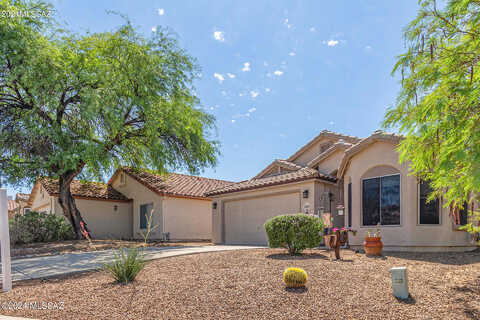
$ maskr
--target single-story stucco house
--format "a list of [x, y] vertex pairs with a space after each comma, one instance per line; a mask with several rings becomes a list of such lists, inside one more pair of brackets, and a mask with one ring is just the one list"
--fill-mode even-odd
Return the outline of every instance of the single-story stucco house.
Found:
[[[211, 200], [205, 196], [205, 192], [233, 183], [225, 181], [173, 173], [163, 175], [154, 173], [150, 171], [127, 168], [121, 168], [114, 173], [107, 184], [98, 182], [86, 182], [74, 180], [71, 186], [71, 191], [76, 203], [94, 238], [101, 239], [141, 239], [146, 231], [148, 218], [153, 209], [152, 226], [157, 226], [150, 234], [150, 239], [163, 239], [168, 233], [170, 240], [211, 240]], [[63, 216], [62, 209], [58, 201], [58, 180], [46, 178], [39, 178], [34, 185], [29, 200], [29, 205], [33, 211], [57, 214]]]
[[[132, 200], [128, 198], [107, 184], [98, 182], [86, 182], [78, 180], [73, 180], [71, 186], [71, 192], [76, 204], [88, 226], [94, 238], [128, 239], [132, 237]], [[63, 211], [58, 201], [59, 189], [59, 185], [58, 180], [49, 178], [38, 178], [32, 189], [28, 203], [32, 211], [43, 213], [53, 213], [63, 217]]]
[[[442, 207], [441, 200], [426, 202], [430, 187], [409, 174], [408, 163], [399, 164], [399, 155], [395, 148], [401, 140], [400, 136], [378, 131], [363, 139], [327, 131], [323, 131], [286, 160], [275, 160], [252, 179], [232, 184], [206, 193], [213, 198], [212, 213], [212, 239], [214, 243], [235, 244], [267, 244], [267, 239], [263, 225], [266, 220], [276, 215], [302, 212], [319, 215], [325, 212], [331, 212], [334, 226], [345, 226], [358, 230], [357, 236], [350, 236], [350, 246], [361, 247], [367, 231], [379, 224], [385, 250], [434, 251], [450, 251], [471, 250], [477, 247], [470, 234], [459, 229], [449, 216], [448, 209]], [[466, 223], [467, 216], [464, 211], [461, 215], [461, 223]]]
[[170, 173], [166, 176], [146, 170], [139, 170], [131, 168], [121, 168], [116, 171], [109, 181], [108, 184], [132, 200], [132, 234], [134, 238], [141, 238], [146, 225], [148, 216], [151, 210], [154, 209], [153, 224], [158, 226], [151, 234], [152, 239], [161, 238], [163, 234], [169, 233], [169, 238], [173, 240], [211, 240], [211, 211], [212, 199], [205, 196], [205, 192], [232, 184], [232, 182], [182, 174]]

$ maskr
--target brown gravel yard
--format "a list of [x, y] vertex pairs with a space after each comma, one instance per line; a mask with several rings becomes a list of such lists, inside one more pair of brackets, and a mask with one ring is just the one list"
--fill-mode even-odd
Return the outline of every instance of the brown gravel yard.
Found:
[[[77, 252], [86, 252], [110, 249], [118, 249], [128, 247], [140, 247], [145, 244], [141, 241], [113, 240], [94, 240], [90, 242], [86, 240], [72, 240], [70, 241], [64, 241], [45, 243], [37, 243], [14, 246], [11, 250], [11, 254], [14, 259], [29, 256], [41, 256], [59, 254]], [[154, 247], [181, 246], [200, 246], [211, 245], [211, 242], [207, 241], [185, 242], [160, 242], [150, 241], [147, 246]]]
[[[16, 284], [13, 291], [7, 294], [0, 294], [0, 302], [43, 301], [64, 302], [64, 311], [24, 311], [0, 311], [0, 314], [34, 317], [40, 319], [265, 319], [480, 319], [480, 253], [423, 254], [401, 253], [390, 254], [382, 258], [370, 258], [346, 250], [342, 251], [343, 261], [331, 261], [327, 252], [320, 250], [307, 251], [304, 257], [292, 257], [284, 254], [284, 250], [257, 249], [225, 252], [207, 253], [169, 258], [150, 262], [139, 276], [137, 281], [128, 285], [113, 284], [110, 278], [103, 272], [95, 272], [62, 279], [36, 280]], [[411, 297], [408, 301], [397, 301], [391, 294], [389, 269], [394, 266], [408, 266]], [[282, 283], [282, 271], [289, 266], [302, 267], [310, 274], [306, 289], [286, 290]]]

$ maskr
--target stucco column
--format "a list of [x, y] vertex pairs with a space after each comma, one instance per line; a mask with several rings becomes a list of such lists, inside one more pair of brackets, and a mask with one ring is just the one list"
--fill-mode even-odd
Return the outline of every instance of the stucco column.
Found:
[[215, 199], [212, 202], [212, 243], [217, 244], [222, 244], [224, 243], [223, 234], [223, 230], [224, 226], [223, 217], [224, 213], [223, 212], [223, 203], [221, 200]]

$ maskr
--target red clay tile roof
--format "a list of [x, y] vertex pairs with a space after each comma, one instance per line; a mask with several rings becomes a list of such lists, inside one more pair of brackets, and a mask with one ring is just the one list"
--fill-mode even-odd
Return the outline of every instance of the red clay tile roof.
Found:
[[18, 201], [28, 201], [28, 200], [30, 196], [30, 194], [21, 193], [17, 193], [16, 196], [15, 200]]
[[332, 176], [320, 173], [316, 170], [306, 167], [302, 168], [302, 169], [292, 172], [263, 178], [246, 180], [241, 182], [232, 184], [222, 188], [213, 190], [207, 193], [208, 196], [218, 195], [221, 194], [242, 191], [283, 184], [305, 180], [312, 179], [320, 179], [332, 182], [336, 182], [336, 178]]
[[16, 210], [19, 206], [19, 204], [14, 200], [8, 200], [8, 211], [12, 211]]
[[257, 179], [261, 178], [272, 169], [277, 166], [278, 166], [287, 170], [295, 171], [300, 169], [303, 167], [291, 162], [281, 159], [275, 159], [275, 160], [254, 177], [253, 178], [253, 179]]
[[[71, 192], [74, 197], [80, 197], [96, 199], [128, 201], [129, 199], [111, 186], [104, 183], [98, 182], [85, 182], [78, 180], [73, 180], [71, 184]], [[45, 178], [40, 178], [37, 182], [41, 183], [41, 184], [50, 195], [58, 195], [59, 191], [59, 183], [57, 179]]]
[[170, 173], [163, 175], [144, 170], [140, 170], [125, 167], [121, 169], [129, 175], [153, 191], [160, 194], [165, 195], [178, 196], [185, 197], [206, 198], [205, 194], [209, 191], [227, 186], [233, 184], [233, 182], [227, 181], [187, 175], [184, 174]]

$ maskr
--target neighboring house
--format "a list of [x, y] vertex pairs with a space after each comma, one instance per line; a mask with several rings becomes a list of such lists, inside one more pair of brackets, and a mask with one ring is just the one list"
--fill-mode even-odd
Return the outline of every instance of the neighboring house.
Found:
[[[239, 244], [267, 244], [267, 239], [263, 225], [266, 220], [276, 215], [303, 212], [319, 215], [324, 212], [331, 212], [334, 225], [351, 227], [359, 231], [356, 236], [350, 237], [350, 246], [361, 247], [367, 231], [380, 224], [382, 239], [386, 250], [450, 251], [475, 249], [468, 232], [460, 231], [448, 214], [448, 209], [443, 208], [440, 200], [427, 203], [426, 198], [429, 189], [428, 184], [419, 182], [414, 176], [408, 176], [408, 163], [399, 164], [399, 156], [395, 148], [402, 137], [378, 131], [364, 139], [339, 134], [323, 130], [319, 135], [286, 160], [276, 160], [268, 166], [252, 179], [229, 185], [212, 191], [207, 194], [213, 198], [212, 215], [212, 239], [214, 243]], [[464, 211], [461, 215], [461, 223], [465, 224], [468, 220]]]
[[[132, 201], [109, 185], [103, 183], [93, 182], [83, 182], [78, 180], [74, 180], [71, 185], [71, 192], [76, 204], [88, 226], [94, 238], [107, 238], [128, 239], [132, 237]], [[44, 213], [53, 213], [57, 215], [63, 216], [63, 211], [58, 201], [59, 187], [58, 180], [47, 178], [38, 178], [29, 197], [28, 203], [32, 211]]]
[[11, 196], [8, 196], [7, 205], [8, 211], [8, 215], [9, 219], [12, 219], [15, 215], [19, 213], [20, 207], [19, 203], [12, 199]]
[[21, 193], [17, 193], [16, 196], [15, 200], [19, 205], [19, 213], [23, 215], [31, 210], [29, 206], [28, 205], [28, 200], [30, 196], [30, 194]]
[[174, 173], [163, 175], [148, 171], [129, 168], [121, 168], [116, 171], [108, 183], [125, 195], [133, 200], [133, 221], [132, 230], [134, 238], [141, 238], [146, 229], [150, 213], [153, 209], [152, 225], [156, 227], [150, 235], [151, 240], [161, 238], [168, 233], [171, 240], [211, 240], [211, 232], [212, 213], [211, 209], [212, 200], [204, 195], [208, 191], [232, 184], [232, 182]]

